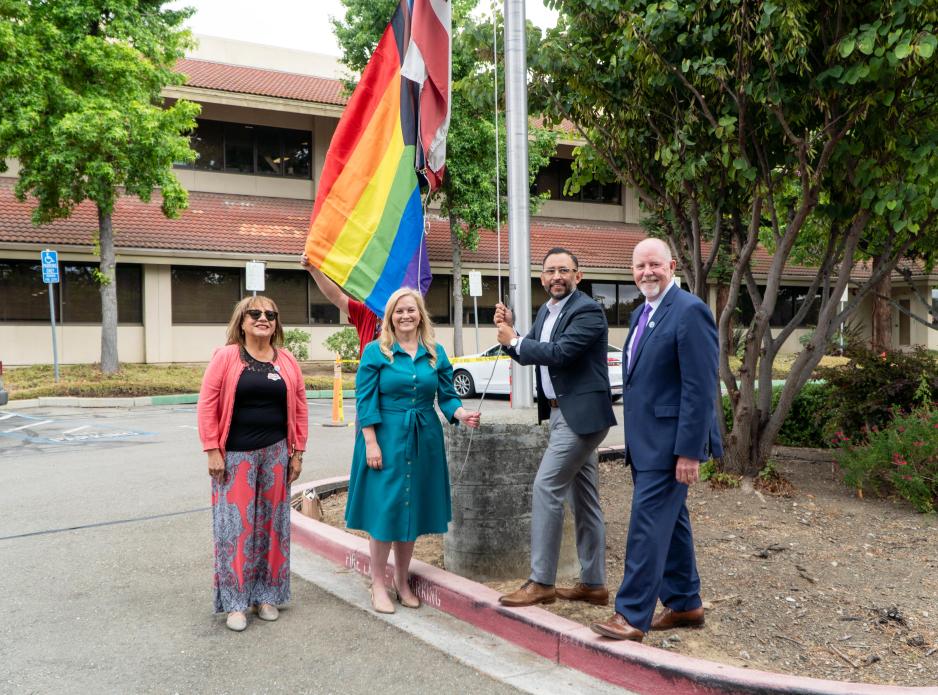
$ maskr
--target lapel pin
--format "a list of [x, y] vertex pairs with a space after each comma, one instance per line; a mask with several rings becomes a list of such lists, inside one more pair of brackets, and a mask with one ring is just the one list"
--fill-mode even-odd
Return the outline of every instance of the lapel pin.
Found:
[[654, 321], [650, 321], [648, 325], [649, 328], [654, 328], [655, 324], [655, 322]]

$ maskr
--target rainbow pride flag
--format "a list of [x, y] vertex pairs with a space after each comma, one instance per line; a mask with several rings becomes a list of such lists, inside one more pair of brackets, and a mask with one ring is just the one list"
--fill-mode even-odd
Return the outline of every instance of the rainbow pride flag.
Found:
[[404, 285], [426, 293], [432, 276], [427, 256], [420, 183], [433, 188], [439, 185], [445, 156], [445, 138], [449, 120], [450, 42], [450, 9], [448, 0], [401, 0], [340, 120], [326, 156], [314, 206], [305, 251], [310, 263], [381, 317], [389, 295]]

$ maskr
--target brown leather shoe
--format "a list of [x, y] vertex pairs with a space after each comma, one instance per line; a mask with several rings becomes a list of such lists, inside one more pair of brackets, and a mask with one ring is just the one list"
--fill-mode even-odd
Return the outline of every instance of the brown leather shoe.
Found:
[[590, 586], [583, 583], [579, 582], [571, 588], [557, 588], [556, 593], [557, 597], [567, 600], [576, 601], [581, 601], [596, 605], [608, 605], [609, 593], [605, 586]]
[[500, 604], [511, 607], [520, 607], [541, 604], [550, 604], [556, 602], [556, 592], [554, 586], [545, 586], [531, 580], [529, 580], [513, 593], [501, 596], [499, 599]]
[[702, 606], [688, 611], [677, 612], [666, 607], [654, 617], [650, 626], [651, 630], [657, 631], [688, 627], [693, 628], [701, 627], [705, 624], [704, 610]]
[[590, 625], [590, 629], [600, 635], [609, 638], [617, 640], [627, 640], [641, 642], [645, 636], [643, 632], [629, 624], [625, 617], [616, 612], [610, 619], [604, 622], [595, 622]]

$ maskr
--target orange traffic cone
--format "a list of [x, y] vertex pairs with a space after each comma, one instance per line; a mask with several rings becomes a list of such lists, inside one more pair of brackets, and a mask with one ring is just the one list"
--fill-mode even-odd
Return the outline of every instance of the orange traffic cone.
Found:
[[341, 358], [339, 354], [336, 354], [334, 368], [334, 372], [332, 402], [332, 421], [328, 423], [324, 423], [324, 426], [331, 427], [346, 427], [348, 423], [344, 422], [343, 397], [343, 391], [341, 365]]

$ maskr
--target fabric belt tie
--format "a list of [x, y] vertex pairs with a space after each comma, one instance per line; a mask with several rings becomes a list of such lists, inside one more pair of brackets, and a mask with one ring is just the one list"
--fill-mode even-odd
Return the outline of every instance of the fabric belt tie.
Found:
[[557, 399], [553, 398], [552, 399], [548, 399], [548, 403], [551, 408], [559, 408], [559, 403]]
[[427, 431], [436, 416], [432, 407], [415, 407], [407, 408], [381, 407], [380, 412], [397, 413], [404, 413], [404, 431], [406, 435], [406, 455], [408, 462], [416, 459], [420, 450], [420, 441], [423, 437], [422, 433]]

